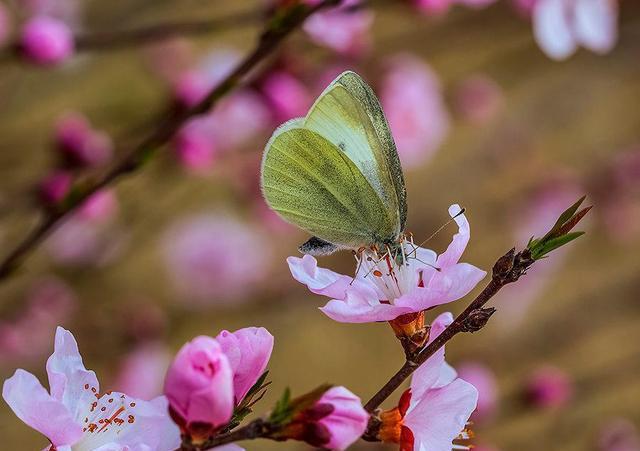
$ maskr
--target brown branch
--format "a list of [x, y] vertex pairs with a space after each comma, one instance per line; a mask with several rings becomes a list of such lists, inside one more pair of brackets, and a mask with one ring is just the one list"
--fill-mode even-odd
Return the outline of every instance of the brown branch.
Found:
[[412, 359], [408, 359], [405, 363], [389, 380], [364, 406], [368, 412], [373, 412], [421, 365], [448, 341], [460, 332], [475, 332], [484, 326], [492, 313], [494, 309], [483, 309], [484, 305], [504, 286], [518, 280], [534, 262], [527, 249], [516, 254], [514, 249], [512, 249], [494, 263], [491, 280], [478, 296], [454, 320], [436, 339], [429, 344]]
[[303, 23], [309, 16], [322, 9], [339, 5], [342, 0], [324, 0], [311, 8], [300, 4], [278, 13], [270, 20], [253, 51], [246, 56], [225, 79], [220, 82], [201, 102], [192, 108], [179, 110], [172, 108], [165, 113], [156, 128], [138, 144], [129, 149], [123, 149], [119, 153], [123, 156], [112, 168], [96, 180], [81, 188], [55, 211], [48, 212], [41, 218], [41, 222], [0, 262], [0, 280], [6, 279], [22, 262], [61, 222], [65, 218], [95, 192], [113, 183], [122, 176], [136, 172], [156, 149], [169, 141], [183, 124], [192, 117], [207, 112], [225, 95], [239, 84], [243, 77], [264, 60], [280, 45], [283, 40]]
[[272, 424], [262, 419], [256, 419], [245, 426], [228, 433], [220, 435], [208, 440], [203, 445], [191, 445], [187, 443], [183, 443], [181, 447], [174, 451], [202, 451], [211, 449], [222, 445], [244, 440], [251, 440], [263, 437], [267, 437], [273, 430]]

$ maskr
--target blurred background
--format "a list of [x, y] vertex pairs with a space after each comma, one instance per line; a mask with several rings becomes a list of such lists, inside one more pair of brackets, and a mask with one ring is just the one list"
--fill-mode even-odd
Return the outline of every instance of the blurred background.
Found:
[[[585, 226], [587, 235], [535, 267], [530, 274], [495, 298], [496, 315], [481, 333], [456, 337], [447, 347], [448, 359], [482, 394], [474, 419], [475, 443], [480, 450], [639, 450], [640, 413], [640, 233], [640, 3], [630, 0], [620, 2], [600, 1], [582, 30], [571, 21], [580, 0], [563, 0], [559, 11], [546, 4], [557, 0], [404, 2], [388, 0], [321, 15], [311, 20], [214, 111], [191, 121], [137, 173], [92, 197], [34, 253], [22, 268], [0, 284], [0, 378], [5, 379], [19, 366], [42, 376], [57, 324], [75, 333], [86, 366], [97, 371], [102, 385], [147, 399], [161, 393], [163, 372], [176, 349], [194, 336], [255, 325], [267, 327], [277, 338], [269, 373], [273, 384], [257, 411], [266, 411], [287, 385], [299, 394], [325, 381], [346, 385], [366, 401], [403, 362], [403, 354], [388, 324], [347, 325], [331, 321], [316, 309], [326, 301], [292, 280], [285, 261], [308, 236], [281, 221], [266, 208], [259, 191], [258, 172], [262, 150], [273, 129], [283, 121], [301, 115], [335, 75], [347, 68], [357, 70], [378, 92], [397, 141], [407, 183], [409, 209], [408, 228], [420, 242], [448, 220], [447, 207], [455, 201], [466, 207], [472, 234], [463, 260], [488, 270], [498, 256], [549, 226], [560, 212], [584, 193], [595, 207]], [[144, 135], [167, 104], [193, 105], [255, 44], [268, 4], [249, 1], [156, 0], [0, 1], [0, 42], [5, 42], [0, 59], [0, 247], [3, 257], [26, 234], [42, 211], [67, 196], [72, 183], [104, 170], [117, 158], [118, 149]], [[205, 34], [159, 39], [152, 45], [129, 40], [117, 48], [103, 48], [56, 56], [25, 31], [27, 23], [44, 15], [85, 36], [132, 29], [152, 24], [211, 19], [215, 22]], [[0, 408], [0, 433], [4, 449], [41, 449], [46, 441], [20, 422], [3, 402]], [[353, 256], [345, 252], [321, 260], [320, 265], [348, 273], [354, 270]], [[247, 450], [306, 449], [300, 443], [245, 442]], [[456, 231], [449, 225], [427, 244], [441, 252]], [[382, 449], [383, 445], [358, 443], [352, 449]], [[463, 299], [446, 307], [458, 312], [466, 305]]]

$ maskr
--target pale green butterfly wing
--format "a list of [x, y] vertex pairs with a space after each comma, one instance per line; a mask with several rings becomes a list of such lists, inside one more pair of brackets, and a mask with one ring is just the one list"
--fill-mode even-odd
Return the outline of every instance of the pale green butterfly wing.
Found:
[[395, 219], [387, 213], [387, 208], [378, 194], [353, 161], [345, 156], [343, 152], [320, 134], [302, 127], [302, 119], [296, 119], [281, 126], [273, 135], [266, 147], [262, 165], [262, 187], [265, 198], [270, 207], [286, 220], [319, 237], [316, 244], [332, 244], [338, 247], [352, 248], [379, 243], [393, 234]]
[[406, 190], [400, 162], [390, 129], [380, 104], [374, 92], [359, 75], [348, 70], [336, 78], [317, 99], [304, 120], [304, 127], [316, 131], [342, 150], [358, 168], [378, 194], [385, 204], [387, 209], [396, 215], [396, 225], [394, 233], [386, 238], [396, 238], [404, 229], [407, 213]]

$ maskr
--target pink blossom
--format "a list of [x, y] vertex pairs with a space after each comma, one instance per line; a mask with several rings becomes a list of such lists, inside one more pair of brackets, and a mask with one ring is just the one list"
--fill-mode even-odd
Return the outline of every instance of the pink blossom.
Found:
[[241, 402], [266, 369], [273, 348], [274, 338], [265, 328], [250, 327], [231, 332], [224, 330], [216, 337], [231, 366], [233, 373], [234, 396], [236, 405]]
[[50, 392], [45, 389], [34, 375], [21, 369], [16, 370], [15, 374], [3, 383], [3, 398], [19, 418], [31, 427], [46, 436], [53, 448], [60, 450], [86, 451], [100, 449], [125, 449], [168, 451], [175, 449], [180, 443], [179, 431], [172, 423], [167, 413], [167, 401], [161, 396], [151, 401], [143, 401], [118, 392], [99, 393], [99, 384], [94, 372], [85, 369], [73, 335], [59, 326], [56, 332], [54, 352], [46, 363]]
[[0, 3], [0, 48], [5, 44], [7, 40], [10, 35], [11, 29], [11, 18], [8, 10], [3, 3]]
[[303, 441], [317, 448], [340, 451], [344, 450], [361, 437], [367, 426], [369, 415], [364, 409], [359, 398], [343, 386], [329, 388], [311, 407], [296, 413], [291, 422], [284, 429], [281, 434], [286, 438]]
[[359, 270], [355, 278], [318, 267], [316, 259], [308, 254], [301, 258], [291, 257], [287, 259], [291, 273], [296, 280], [306, 285], [312, 292], [332, 298], [321, 310], [329, 317], [339, 322], [358, 323], [392, 320], [403, 314], [421, 311], [459, 299], [469, 293], [487, 273], [467, 263], [458, 263], [469, 239], [470, 233], [469, 225], [459, 206], [454, 204], [449, 209], [450, 216], [454, 216], [459, 229], [446, 251], [439, 255], [430, 249], [418, 248], [407, 242], [403, 243], [406, 260], [401, 265], [390, 259], [391, 268], [387, 267], [387, 260], [365, 251], [360, 259]]
[[136, 347], [129, 353], [125, 357], [121, 363], [113, 385], [119, 391], [125, 392], [134, 397], [147, 400], [162, 394], [164, 378], [171, 360], [171, 357], [166, 347], [159, 343], [146, 343]]
[[[382, 414], [382, 425], [379, 435], [380, 439], [387, 442], [400, 443], [401, 449], [411, 450], [448, 451], [452, 449], [467, 449], [453, 442], [469, 439], [465, 426], [477, 403], [478, 392], [472, 385], [457, 377], [455, 370], [445, 362], [445, 348], [442, 347], [416, 370], [412, 378], [410, 389], [405, 392], [401, 398], [398, 407]], [[432, 324], [429, 342], [433, 341], [454, 319], [448, 312], [437, 317]]]
[[[338, 7], [316, 13], [306, 20], [303, 26], [304, 30], [316, 44], [327, 47], [341, 54], [348, 56], [359, 56], [366, 52], [371, 46], [370, 30], [374, 20], [374, 12], [359, 7], [360, 0], [346, 0]], [[349, 9], [355, 7], [355, 10]]]
[[169, 228], [162, 241], [165, 263], [172, 281], [180, 295], [193, 306], [201, 306], [217, 302], [240, 301], [253, 291], [266, 274], [270, 250], [269, 242], [263, 239], [257, 231], [249, 226], [230, 216], [211, 214], [200, 214], [183, 219]]
[[458, 366], [458, 373], [459, 377], [473, 385], [478, 391], [479, 396], [477, 406], [473, 415], [474, 421], [480, 421], [489, 419], [495, 415], [498, 403], [498, 390], [496, 378], [492, 370], [487, 366], [478, 362], [467, 362]]
[[566, 59], [575, 52], [578, 46], [582, 46], [594, 52], [601, 54], [608, 53], [616, 43], [617, 37], [618, 4], [616, 0], [537, 0], [533, 7], [532, 14], [535, 38], [541, 49], [551, 58], [558, 60]]
[[28, 59], [34, 63], [42, 65], [52, 65], [60, 63], [70, 57], [74, 51], [74, 42], [73, 33], [65, 23], [59, 20], [45, 16], [38, 16], [28, 21], [24, 26], [21, 32], [20, 42], [23, 53]]
[[111, 138], [106, 133], [93, 129], [87, 118], [78, 113], [67, 113], [57, 121], [55, 138], [57, 146], [66, 161], [73, 166], [88, 167], [98, 167], [103, 165], [111, 160], [113, 152], [113, 144]]
[[10, 361], [31, 362], [42, 357], [49, 348], [51, 335], [57, 324], [66, 322], [73, 311], [77, 302], [75, 294], [70, 287], [61, 280], [52, 276], [49, 276], [38, 280], [31, 286], [22, 302], [24, 309], [17, 315], [6, 321], [0, 321], [0, 362], [6, 363]]
[[274, 122], [279, 124], [295, 117], [305, 116], [307, 111], [311, 105], [312, 101], [310, 94], [304, 84], [293, 75], [283, 70], [278, 70], [268, 74], [261, 84], [261, 91], [267, 100], [273, 114]]
[[165, 379], [164, 392], [169, 402], [173, 417], [183, 431], [193, 432], [190, 427], [194, 424], [203, 423], [209, 426], [209, 432], [228, 423], [232, 416], [234, 405], [233, 380], [233, 370], [230, 363], [221, 346], [215, 339], [205, 336], [199, 336], [183, 346], [174, 359], [170, 366]]
[[640, 433], [636, 425], [628, 419], [620, 417], [609, 419], [604, 425], [599, 433], [598, 448], [601, 451], [640, 451]]
[[463, 119], [475, 124], [481, 124], [487, 122], [496, 115], [502, 106], [503, 102], [503, 97], [501, 87], [491, 78], [482, 74], [475, 74], [463, 80], [457, 88], [455, 96], [455, 103], [456, 111], [461, 115]]
[[532, 374], [527, 382], [526, 392], [528, 398], [534, 405], [544, 408], [557, 408], [565, 406], [570, 400], [573, 394], [573, 383], [568, 374], [559, 368], [551, 366], [546, 366], [538, 369]]
[[110, 189], [103, 189], [91, 195], [80, 207], [77, 214], [83, 219], [98, 224], [106, 222], [114, 218], [118, 210], [118, 201], [114, 191]]
[[68, 194], [71, 188], [73, 180], [72, 174], [64, 170], [60, 170], [52, 173], [45, 177], [43, 181], [40, 184], [39, 190], [41, 199], [44, 204], [48, 206], [53, 206], [61, 202]]
[[527, 18], [531, 16], [534, 7], [538, 0], [512, 0], [513, 5], [517, 12], [522, 16]]
[[446, 13], [452, 6], [457, 4], [478, 9], [486, 7], [495, 2], [497, 0], [414, 0], [414, 4], [422, 13], [429, 15], [438, 15]]
[[402, 55], [391, 58], [388, 63], [389, 68], [383, 80], [380, 94], [381, 102], [393, 134], [399, 155], [405, 168], [421, 164], [434, 154], [445, 138], [449, 128], [449, 116], [445, 106], [440, 84], [436, 75], [428, 65], [413, 56]]

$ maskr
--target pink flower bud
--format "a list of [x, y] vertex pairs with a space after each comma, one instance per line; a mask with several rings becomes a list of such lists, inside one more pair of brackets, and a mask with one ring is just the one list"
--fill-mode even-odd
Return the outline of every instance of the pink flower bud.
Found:
[[232, 415], [234, 406], [233, 397], [233, 372], [230, 364], [220, 345], [215, 339], [205, 336], [199, 336], [183, 346], [174, 359], [170, 366], [165, 379], [164, 392], [169, 402], [172, 417], [185, 433], [190, 434], [194, 439], [205, 438], [214, 430], [228, 423]]
[[557, 408], [565, 406], [569, 401], [573, 393], [573, 384], [568, 374], [559, 368], [547, 366], [536, 370], [529, 379], [526, 390], [527, 396], [531, 403], [538, 407], [547, 408]]
[[234, 374], [233, 378], [235, 402], [239, 404], [266, 369], [273, 348], [274, 338], [265, 328], [249, 327], [238, 330], [234, 333], [223, 330], [216, 338], [228, 359]]
[[114, 192], [112, 190], [104, 189], [93, 194], [83, 203], [78, 212], [81, 218], [97, 223], [106, 222], [114, 216], [118, 208], [118, 202]]
[[284, 71], [276, 71], [268, 75], [263, 82], [261, 88], [262, 92], [271, 108], [275, 121], [279, 124], [292, 118], [305, 116], [308, 109], [311, 105], [311, 99], [309, 93], [303, 83], [292, 75]]
[[92, 129], [91, 125], [83, 115], [76, 113], [71, 113], [62, 117], [56, 124], [55, 139], [58, 148], [62, 153], [64, 158], [67, 163], [73, 166], [88, 167], [95, 167], [100, 166], [106, 163], [111, 159], [113, 152], [113, 144], [111, 138], [106, 133]]
[[493, 118], [500, 109], [503, 102], [501, 87], [491, 78], [485, 75], [477, 74], [469, 77], [461, 82], [457, 88], [455, 96], [455, 106], [458, 113], [466, 120], [472, 123], [481, 124]]
[[70, 190], [72, 185], [72, 178], [71, 174], [65, 171], [58, 171], [49, 175], [41, 182], [39, 190], [41, 199], [44, 204], [50, 206], [54, 205], [62, 201], [66, 197]]
[[40, 16], [32, 19], [26, 23], [22, 30], [20, 40], [21, 46], [25, 56], [34, 63], [42, 65], [53, 65], [61, 62], [70, 57], [74, 50], [74, 45], [73, 34], [69, 27], [63, 22], [53, 18], [44, 16]]
[[213, 87], [211, 81], [207, 79], [206, 75], [199, 71], [192, 70], [185, 72], [179, 76], [173, 88], [175, 97], [178, 102], [186, 107], [190, 107], [194, 106], [204, 99], [207, 94]]
[[286, 426], [283, 432], [286, 438], [303, 441], [317, 448], [342, 451], [347, 448], [365, 433], [369, 417], [369, 414], [363, 409], [360, 399], [344, 387], [339, 386], [328, 389], [313, 406], [296, 414], [292, 422]]

